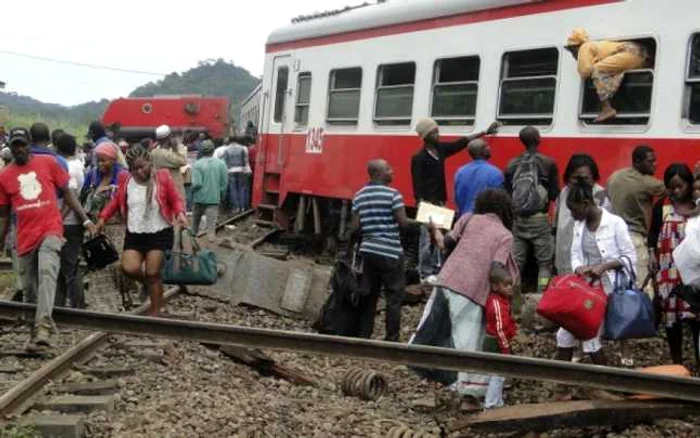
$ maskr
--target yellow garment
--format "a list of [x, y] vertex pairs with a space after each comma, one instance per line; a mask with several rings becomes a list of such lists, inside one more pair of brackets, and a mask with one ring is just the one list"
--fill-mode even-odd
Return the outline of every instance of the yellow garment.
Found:
[[[578, 71], [582, 78], [586, 78], [590, 77], [594, 68], [600, 71], [623, 71], [636, 68], [636, 63], [630, 62], [632, 57], [638, 61], [638, 57], [625, 53], [618, 53], [626, 42], [594, 41], [589, 41], [580, 46], [578, 54]], [[634, 67], [629, 67], [629, 65], [635, 65]]]

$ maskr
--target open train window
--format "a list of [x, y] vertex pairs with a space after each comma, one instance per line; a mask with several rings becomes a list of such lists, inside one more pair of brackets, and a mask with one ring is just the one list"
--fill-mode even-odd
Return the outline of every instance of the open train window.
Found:
[[[645, 125], [649, 122], [651, 110], [656, 50], [656, 41], [652, 38], [629, 40], [638, 44], [646, 51], [647, 61], [642, 68], [625, 72], [621, 85], [611, 102], [613, 107], [618, 111], [615, 118], [602, 123], [604, 125]], [[582, 103], [579, 119], [587, 123], [592, 123], [601, 111], [600, 100], [591, 79], [584, 81]]]
[[694, 125], [700, 124], [700, 34], [694, 34], [691, 39], [688, 57], [688, 64], [685, 82], [686, 82], [686, 112], [685, 116], [689, 122]]
[[297, 82], [297, 92], [295, 108], [295, 124], [300, 127], [308, 125], [312, 76], [310, 72], [303, 72], [298, 75]]
[[338, 69], [330, 71], [328, 105], [327, 122], [331, 124], [346, 125], [356, 125], [359, 117], [360, 97], [362, 78], [362, 69], [359, 67], [352, 68]]
[[475, 120], [480, 64], [479, 56], [471, 56], [436, 60], [434, 68], [433, 77], [431, 115], [440, 125], [474, 125]]
[[415, 77], [416, 71], [416, 64], [412, 62], [382, 65], [378, 67], [377, 84], [375, 102], [374, 119], [377, 124], [382, 125], [410, 125], [412, 113]]
[[274, 116], [273, 121], [280, 124], [283, 120], [285, 101], [288, 85], [289, 70], [287, 66], [278, 68], [277, 75], [275, 98]]
[[504, 53], [503, 57], [499, 95], [498, 114], [498, 120], [505, 125], [550, 125], [553, 120], [558, 70], [559, 52], [555, 47]]

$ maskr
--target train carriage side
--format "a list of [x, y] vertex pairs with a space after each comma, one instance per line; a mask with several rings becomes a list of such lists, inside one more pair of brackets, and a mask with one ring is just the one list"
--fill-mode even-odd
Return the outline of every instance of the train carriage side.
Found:
[[[464, 24], [323, 44], [310, 44], [267, 53], [261, 103], [261, 149], [256, 174], [254, 204], [269, 209], [275, 220], [287, 227], [301, 197], [337, 204], [350, 198], [366, 182], [365, 162], [378, 157], [387, 159], [395, 169], [395, 184], [410, 205], [413, 201], [409, 159], [422, 145], [412, 129], [418, 119], [430, 115], [440, 122], [442, 135], [451, 138], [485, 128], [494, 119], [504, 124], [499, 135], [491, 139], [494, 163], [502, 168], [523, 149], [516, 135], [523, 126], [534, 124], [543, 133], [542, 152], [554, 157], [562, 169], [573, 152], [590, 152], [598, 162], [604, 178], [617, 169], [628, 165], [632, 148], [641, 143], [651, 143], [659, 154], [659, 170], [674, 161], [694, 162], [700, 155], [694, 145], [700, 131], [700, 37], [694, 37], [700, 29], [686, 12], [692, 8], [692, 0], [676, 0], [673, 7], [660, 11], [653, 0], [602, 2], [595, 6], [513, 16]], [[573, 27], [585, 27], [594, 39], [636, 40], [645, 46], [652, 56], [644, 68], [628, 74], [616, 102], [621, 114], [613, 125], [593, 125], [597, 101], [591, 86], [579, 78], [573, 58], [563, 48], [563, 43]], [[448, 188], [452, 187], [452, 174], [469, 159], [466, 153], [447, 160]]]

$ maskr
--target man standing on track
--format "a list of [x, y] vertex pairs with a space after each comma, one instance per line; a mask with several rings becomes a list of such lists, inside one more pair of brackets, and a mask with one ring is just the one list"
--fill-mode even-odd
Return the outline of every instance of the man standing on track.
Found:
[[487, 161], [491, 158], [491, 150], [489, 144], [483, 139], [477, 139], [472, 141], [468, 145], [468, 151], [473, 161], [459, 168], [455, 176], [455, 201], [458, 208], [457, 217], [460, 217], [466, 213], [472, 213], [473, 211], [476, 199], [481, 192], [490, 188], [503, 188], [504, 179], [503, 174], [500, 169]]
[[651, 213], [654, 199], [665, 195], [666, 191], [663, 181], [653, 177], [656, 171], [656, 157], [653, 147], [642, 145], [635, 148], [632, 154], [632, 167], [621, 169], [609, 177], [607, 184], [607, 192], [612, 205], [613, 212], [621, 217], [627, 223], [637, 256], [636, 274], [640, 283], [645, 281], [649, 271], [649, 251], [647, 247], [647, 236], [651, 221]]
[[164, 168], [168, 170], [175, 184], [175, 186], [183, 201], [186, 202], [186, 197], [184, 180], [184, 176], [181, 169], [188, 165], [187, 158], [187, 152], [184, 145], [180, 149], [180, 145], [173, 136], [169, 125], [161, 125], [156, 130], [156, 136], [157, 144], [151, 154], [152, 165], [157, 169]]
[[249, 177], [251, 173], [248, 151], [247, 147], [239, 143], [240, 139], [234, 138], [231, 143], [225, 150], [222, 158], [226, 164], [228, 171], [230, 206], [233, 208], [234, 212], [241, 212], [247, 210], [249, 207], [248, 187]]
[[60, 167], [53, 157], [34, 155], [30, 152], [30, 134], [25, 128], [15, 128], [10, 133], [10, 147], [15, 161], [0, 172], [0, 242], [4, 242], [7, 233], [10, 209], [16, 217], [17, 231], [18, 275], [22, 276], [25, 287], [25, 301], [37, 301], [34, 329], [28, 349], [50, 347], [50, 339], [54, 326], [51, 316], [55, 298], [57, 278], [60, 266], [60, 252], [64, 243], [63, 232], [63, 223], [57, 200], [57, 189], [63, 193], [65, 203], [75, 212], [82, 223], [93, 234], [96, 230], [95, 225], [90, 221], [76, 197], [69, 189], [69, 173]]
[[206, 218], [208, 241], [214, 241], [219, 205], [226, 193], [227, 181], [227, 168], [223, 161], [213, 157], [214, 143], [210, 140], [204, 140], [200, 148], [203, 157], [194, 163], [192, 171], [193, 212], [192, 229], [197, 236], [203, 214]]
[[[415, 130], [424, 142], [423, 148], [412, 157], [411, 164], [414, 197], [417, 204], [421, 202], [427, 202], [434, 205], [443, 206], [447, 200], [447, 193], [445, 177], [445, 160], [449, 157], [466, 148], [471, 141], [497, 132], [499, 126], [497, 122], [492, 123], [487, 130], [470, 135], [450, 143], [440, 142], [439, 126], [435, 120], [428, 118], [418, 121]], [[437, 272], [437, 252], [431, 248], [430, 235], [427, 226], [422, 226], [420, 236], [418, 262], [418, 269], [421, 280], [425, 281]]]
[[559, 177], [557, 165], [554, 160], [538, 152], [540, 141], [540, 133], [536, 128], [529, 126], [521, 130], [520, 139], [526, 149], [524, 153], [512, 160], [505, 169], [504, 187], [512, 195], [515, 217], [513, 231], [514, 243], [513, 254], [520, 272], [524, 272], [529, 253], [533, 253], [538, 267], [538, 292], [543, 291], [552, 276], [554, 251], [554, 237], [548, 216], [549, 205], [556, 200], [559, 194]]
[[370, 179], [369, 183], [355, 194], [352, 204], [352, 212], [351, 233], [355, 235], [358, 230], [361, 235], [361, 242], [359, 251], [362, 255], [362, 287], [364, 292], [360, 306], [360, 337], [370, 338], [373, 331], [377, 302], [383, 286], [386, 300], [386, 340], [398, 342], [400, 333], [401, 309], [405, 291], [405, 279], [404, 256], [398, 229], [408, 227], [408, 221], [405, 210], [403, 198], [399, 191], [388, 186], [393, 181], [393, 168], [384, 160], [379, 159], [370, 161], [367, 168]]

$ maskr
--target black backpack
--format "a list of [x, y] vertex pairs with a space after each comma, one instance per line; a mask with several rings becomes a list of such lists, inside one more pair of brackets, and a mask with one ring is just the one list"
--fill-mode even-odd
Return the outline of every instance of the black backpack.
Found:
[[359, 337], [360, 305], [362, 297], [361, 284], [361, 274], [356, 271], [351, 263], [344, 259], [340, 259], [336, 262], [330, 283], [332, 291], [324, 304], [318, 318], [312, 327], [317, 333], [340, 336]]
[[544, 204], [539, 192], [539, 172], [536, 154], [528, 153], [523, 155], [514, 173], [512, 183], [512, 196], [514, 212], [521, 217], [527, 217], [539, 212], [543, 209]]

